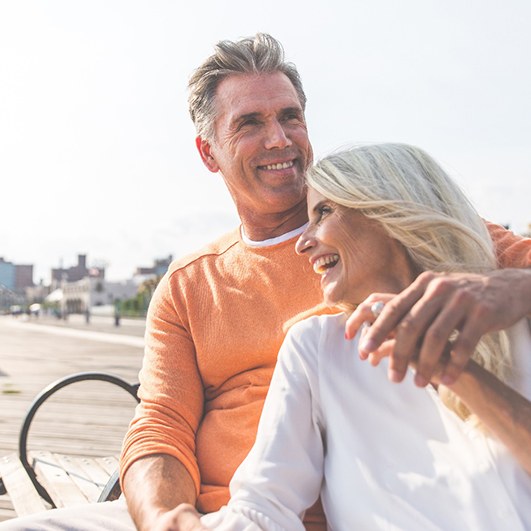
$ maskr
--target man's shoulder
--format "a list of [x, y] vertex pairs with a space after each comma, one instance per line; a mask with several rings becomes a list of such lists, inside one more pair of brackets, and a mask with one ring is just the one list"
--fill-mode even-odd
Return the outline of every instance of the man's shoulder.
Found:
[[174, 260], [170, 265], [168, 272], [170, 275], [174, 272], [186, 268], [192, 264], [206, 258], [212, 257], [213, 258], [223, 255], [241, 241], [239, 227], [223, 235], [216, 240], [204, 246], [198, 250], [183, 256]]

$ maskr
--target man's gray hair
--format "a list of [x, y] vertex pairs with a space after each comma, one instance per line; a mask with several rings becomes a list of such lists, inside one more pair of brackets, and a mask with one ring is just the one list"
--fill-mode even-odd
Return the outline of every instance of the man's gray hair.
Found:
[[294, 86], [303, 111], [305, 109], [306, 99], [299, 74], [294, 64], [285, 61], [283, 48], [281, 43], [268, 34], [258, 32], [254, 37], [250, 37], [237, 41], [224, 40], [217, 43], [215, 47], [215, 53], [196, 69], [189, 82], [189, 111], [198, 135], [205, 139], [212, 139], [214, 135], [214, 123], [216, 116], [215, 98], [217, 87], [222, 80], [231, 75], [240, 74], [268, 74], [278, 72], [284, 73]]

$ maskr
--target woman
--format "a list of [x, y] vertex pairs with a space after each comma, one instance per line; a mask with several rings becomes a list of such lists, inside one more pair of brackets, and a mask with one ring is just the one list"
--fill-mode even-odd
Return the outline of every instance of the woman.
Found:
[[203, 524], [216, 529], [304, 529], [300, 518], [320, 494], [330, 528], [339, 530], [366, 529], [531, 529], [531, 408], [529, 392], [530, 373], [519, 383], [516, 378], [530, 352], [529, 323], [521, 321], [509, 334], [513, 340], [509, 349], [504, 334], [496, 333], [482, 339], [464, 375], [454, 384], [445, 388], [435, 376], [429, 387], [415, 387], [413, 368], [400, 386], [388, 381], [385, 348], [367, 364], [355, 353], [363, 332], [358, 333], [352, 342], [344, 338], [346, 317], [359, 305], [371, 321], [382, 307], [364, 302], [374, 291], [382, 293], [379, 303], [405, 288], [425, 270], [483, 272], [496, 268], [491, 242], [483, 222], [455, 184], [429, 156], [417, 148], [396, 144], [361, 146], [325, 158], [308, 173], [308, 198], [309, 224], [297, 243], [297, 252], [306, 255], [321, 280], [325, 303], [345, 309], [342, 314], [312, 317], [292, 326], [282, 347], [260, 423], [256, 443], [231, 482], [231, 502], [219, 512], [203, 517]]

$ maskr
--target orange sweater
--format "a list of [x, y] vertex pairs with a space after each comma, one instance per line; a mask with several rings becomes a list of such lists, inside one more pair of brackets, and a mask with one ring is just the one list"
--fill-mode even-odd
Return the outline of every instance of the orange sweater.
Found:
[[158, 287], [151, 303], [147, 321], [145, 358], [140, 375], [140, 396], [142, 400], [125, 440], [121, 464], [122, 476], [133, 461], [148, 454], [165, 453], [175, 456], [186, 466], [197, 487], [199, 511], [214, 511], [229, 500], [228, 482], [254, 442], [257, 425], [284, 333], [282, 328], [285, 320], [321, 301], [319, 279], [311, 269], [306, 258], [297, 256], [294, 251], [295, 238], [272, 247], [256, 248], [247, 246], [240, 240], [239, 231], [234, 231], [196, 254], [174, 262]]
[[526, 268], [531, 267], [531, 240], [522, 238], [515, 235], [501, 226], [488, 222], [486, 222], [490, 235], [495, 244], [497, 261], [500, 268], [507, 268], [511, 267], [518, 268]]
[[[145, 358], [140, 375], [140, 403], [125, 440], [121, 460], [122, 477], [132, 462], [143, 456], [158, 453], [170, 454], [183, 463], [196, 484], [198, 496], [197, 508], [204, 513], [216, 510], [229, 500], [228, 484], [234, 472], [253, 444], [259, 418], [278, 352], [284, 336], [283, 325], [289, 318], [312, 307], [321, 301], [319, 278], [311, 269], [306, 257], [297, 256], [294, 251], [295, 239], [273, 246], [262, 248], [249, 247], [241, 241], [239, 231], [235, 230], [194, 255], [175, 261], [159, 285], [151, 303], [147, 321]], [[523, 241], [493, 224], [488, 228], [500, 243], [498, 253], [502, 267], [531, 265], [531, 240]]]

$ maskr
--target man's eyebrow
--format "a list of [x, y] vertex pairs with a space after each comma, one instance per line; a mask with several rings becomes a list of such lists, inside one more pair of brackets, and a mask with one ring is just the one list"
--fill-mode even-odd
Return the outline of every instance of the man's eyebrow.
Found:
[[259, 112], [250, 112], [252, 113], [248, 113], [237, 116], [233, 121], [233, 122], [237, 124], [247, 120], [250, 119], [256, 119], [261, 116]]
[[282, 109], [280, 113], [280, 114], [284, 114], [295, 113], [301, 115], [303, 115], [303, 109], [297, 106], [293, 106], [291, 107], [287, 107]]
[[[251, 113], [246, 113], [238, 116], [234, 118], [233, 123], [238, 124], [250, 119], [259, 119], [263, 114], [259, 112], [249, 112]], [[283, 108], [279, 111], [279, 115], [283, 116], [287, 114], [294, 113], [303, 116], [303, 111], [300, 107], [296, 106], [291, 106]]]

